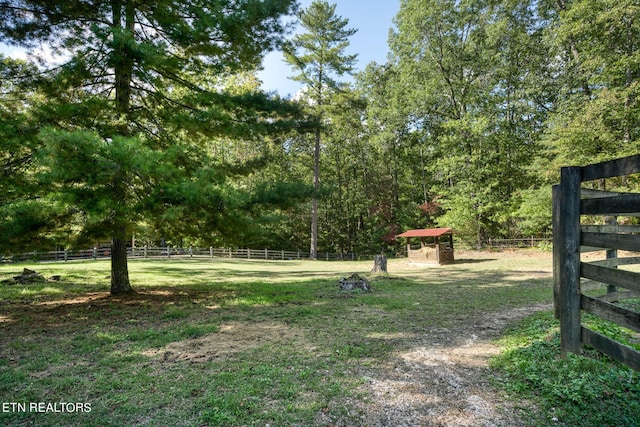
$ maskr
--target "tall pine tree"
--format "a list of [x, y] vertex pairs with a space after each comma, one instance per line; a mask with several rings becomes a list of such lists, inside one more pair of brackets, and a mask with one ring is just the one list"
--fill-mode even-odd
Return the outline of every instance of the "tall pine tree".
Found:
[[322, 126], [324, 125], [325, 107], [333, 91], [339, 90], [340, 84], [337, 78], [351, 72], [357, 56], [344, 53], [349, 45], [349, 37], [355, 34], [356, 30], [347, 28], [348, 20], [335, 15], [336, 5], [323, 0], [314, 0], [308, 8], [300, 12], [298, 16], [301, 25], [305, 32], [295, 36], [284, 52], [285, 59], [298, 74], [292, 77], [306, 86], [305, 98], [308, 103], [314, 123], [313, 178], [315, 194], [312, 200], [310, 258], [316, 260], [318, 248], [318, 196], [320, 188], [320, 162]]
[[[235, 96], [216, 86], [216, 77], [258, 67], [263, 54], [282, 42], [283, 26], [281, 16], [295, 11], [294, 0], [246, 0], [214, 2], [201, 0], [144, 2], [135, 0], [56, 1], [42, 0], [0, 1], [0, 41], [30, 47], [45, 45], [59, 58], [60, 64], [43, 64], [39, 99], [29, 107], [41, 129], [33, 159], [32, 178], [40, 184], [25, 191], [20, 204], [36, 205], [46, 203], [85, 237], [99, 238], [107, 236], [111, 239], [111, 294], [131, 293], [126, 254], [126, 244], [134, 223], [147, 215], [164, 215], [168, 221], [179, 221], [186, 212], [185, 205], [208, 206], [214, 221], [228, 209], [224, 180], [201, 141], [214, 136], [236, 136], [255, 132], [274, 120], [273, 112], [282, 105], [256, 93]], [[32, 231], [52, 229], [60, 225], [49, 219], [32, 226]], [[24, 220], [15, 211], [4, 218], [16, 223]]]

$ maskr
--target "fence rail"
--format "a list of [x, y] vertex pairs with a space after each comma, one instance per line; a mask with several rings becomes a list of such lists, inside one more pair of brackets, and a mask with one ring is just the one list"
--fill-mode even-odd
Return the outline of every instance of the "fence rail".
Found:
[[[142, 258], [156, 258], [161, 257], [168, 258], [177, 257], [188, 258], [197, 257], [266, 260], [301, 260], [309, 258], [310, 252], [261, 249], [237, 248], [198, 248], [190, 247], [186, 248], [176, 247], [144, 247], [127, 248], [129, 259]], [[6, 256], [1, 259], [5, 263], [14, 263], [35, 261], [40, 262], [47, 262], [106, 259], [110, 257], [110, 248], [91, 248], [93, 249], [46, 251], [37, 251]], [[351, 253], [335, 253], [325, 252], [318, 254], [317, 260], [332, 261], [349, 261], [374, 259], [375, 255], [370, 255]]]
[[[300, 260], [309, 258], [310, 252], [263, 249], [231, 248], [159, 247], [146, 246], [142, 247], [128, 248], [128, 258], [175, 257], [200, 257], [272, 260]], [[37, 261], [38, 262], [46, 262], [105, 259], [110, 257], [110, 248], [106, 247], [101, 248], [73, 249], [54, 251], [38, 251], [0, 256], [0, 262], [9, 263]], [[488, 239], [482, 247], [488, 249], [520, 249], [538, 247], [551, 244], [551, 238], [533, 238], [503, 239]], [[341, 260], [345, 261], [366, 260], [373, 260], [376, 254], [343, 253], [322, 252], [318, 254], [318, 260], [332, 261]], [[403, 255], [399, 253], [386, 255], [391, 257]]]
[[[640, 313], [614, 303], [626, 299], [640, 297], [640, 273], [617, 268], [640, 263], [640, 257], [619, 258], [617, 250], [640, 251], [640, 227], [617, 225], [617, 216], [640, 216], [640, 194], [611, 192], [581, 189], [582, 182], [640, 173], [640, 154], [617, 160], [581, 167], [566, 167], [561, 169], [561, 183], [553, 188], [553, 259], [555, 311], [561, 325], [561, 343], [563, 352], [579, 352], [582, 344], [587, 344], [636, 370], [640, 370], [640, 352], [583, 326], [581, 322], [581, 311], [585, 312], [640, 333]], [[606, 251], [606, 259], [593, 262], [582, 262], [580, 253], [594, 250]], [[604, 226], [581, 225], [582, 215], [604, 216], [609, 224]], [[606, 294], [596, 298], [584, 295], [583, 291], [596, 289], [607, 285]], [[622, 293], [619, 288], [627, 289]]]
[[490, 249], [517, 249], [534, 248], [539, 247], [543, 245], [550, 245], [552, 240], [551, 238], [539, 238], [532, 237], [528, 238], [506, 239], [489, 239], [485, 242], [484, 246]]

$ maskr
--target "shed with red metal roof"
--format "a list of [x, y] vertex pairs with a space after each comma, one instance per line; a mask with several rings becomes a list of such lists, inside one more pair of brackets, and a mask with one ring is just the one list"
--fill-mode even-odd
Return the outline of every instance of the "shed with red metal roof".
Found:
[[[454, 262], [453, 229], [449, 228], [433, 228], [429, 229], [415, 229], [406, 231], [396, 236], [396, 238], [401, 237], [407, 239], [407, 254], [410, 262], [426, 263], [449, 264]], [[419, 247], [413, 239], [418, 239]]]

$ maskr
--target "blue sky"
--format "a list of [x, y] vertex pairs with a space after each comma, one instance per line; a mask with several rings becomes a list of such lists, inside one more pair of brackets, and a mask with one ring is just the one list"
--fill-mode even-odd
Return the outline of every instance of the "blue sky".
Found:
[[[388, 50], [387, 42], [389, 30], [393, 25], [393, 19], [399, 10], [399, 0], [329, 0], [330, 3], [336, 4], [336, 14], [349, 20], [348, 27], [358, 29], [357, 33], [350, 38], [351, 44], [347, 54], [358, 54], [357, 70], [363, 70], [367, 64], [373, 61], [380, 63], [386, 62]], [[277, 91], [281, 96], [293, 95], [301, 88], [300, 84], [287, 78], [294, 75], [294, 71], [283, 60], [282, 54], [278, 52], [272, 52], [266, 56], [263, 64], [265, 69], [259, 73], [259, 77], [263, 82], [263, 88], [268, 91]], [[312, 0], [299, 0], [302, 8], [308, 7]]]
[[[347, 54], [358, 54], [356, 69], [361, 70], [365, 68], [367, 64], [373, 61], [380, 63], [385, 63], [388, 51], [387, 42], [389, 31], [393, 24], [393, 20], [399, 9], [400, 0], [329, 0], [330, 3], [337, 4], [336, 14], [349, 20], [348, 27], [358, 29], [357, 33], [350, 38], [351, 44]], [[284, 96], [295, 94], [301, 87], [299, 83], [292, 81], [287, 77], [294, 75], [294, 71], [285, 63], [280, 52], [272, 52], [267, 54], [263, 63], [265, 69], [258, 74], [263, 83], [263, 88], [268, 91], [275, 91]], [[12, 56], [24, 57], [24, 51], [0, 44], [0, 52]], [[308, 7], [312, 0], [300, 0], [301, 9]]]

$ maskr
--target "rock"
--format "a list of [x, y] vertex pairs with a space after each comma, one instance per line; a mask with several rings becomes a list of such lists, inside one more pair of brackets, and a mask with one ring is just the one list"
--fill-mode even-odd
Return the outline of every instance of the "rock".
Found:
[[371, 291], [371, 288], [367, 280], [361, 277], [357, 274], [353, 274], [346, 278], [340, 279], [337, 284], [340, 290], [345, 291], [351, 291], [358, 290]]
[[22, 274], [17, 276], [14, 276], [13, 279], [15, 283], [24, 284], [45, 281], [44, 277], [39, 273], [36, 272], [36, 271], [24, 268]]

